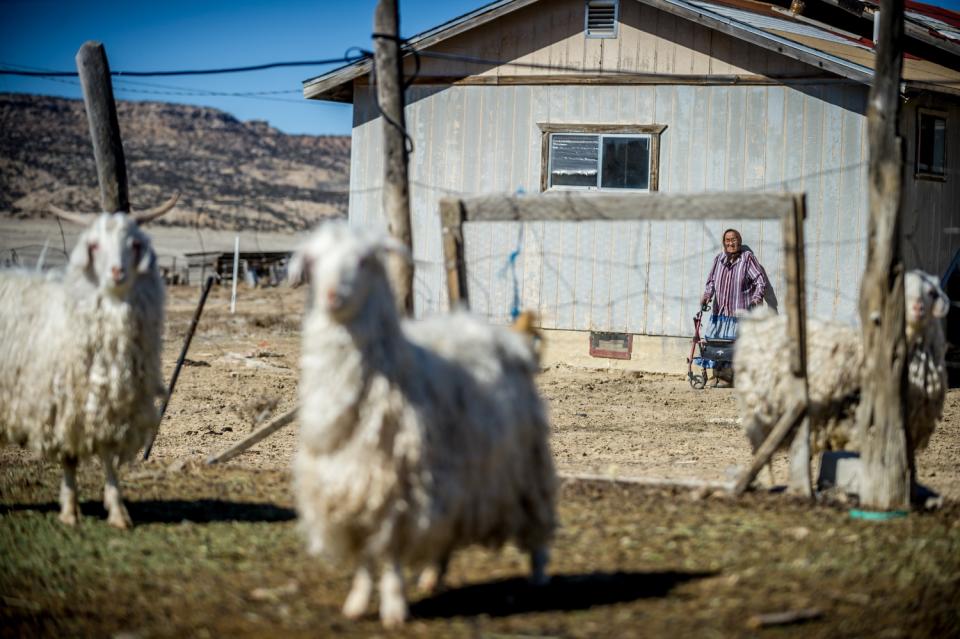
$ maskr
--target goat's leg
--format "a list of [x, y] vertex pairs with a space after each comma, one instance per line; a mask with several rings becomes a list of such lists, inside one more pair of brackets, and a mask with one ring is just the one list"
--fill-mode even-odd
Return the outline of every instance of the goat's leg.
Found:
[[356, 619], [362, 616], [368, 607], [373, 586], [373, 578], [369, 564], [365, 563], [361, 563], [358, 567], [354, 575], [351, 589], [342, 608], [342, 612], [347, 618]]
[[100, 455], [105, 477], [104, 494], [103, 504], [108, 513], [107, 522], [111, 526], [120, 529], [129, 529], [132, 525], [132, 521], [124, 504], [123, 504], [116, 472], [114, 455], [107, 452]]
[[545, 545], [533, 549], [530, 553], [530, 559], [531, 571], [530, 582], [534, 585], [544, 585], [549, 582], [549, 577], [546, 573], [546, 567], [549, 561], [549, 549]]
[[60, 511], [59, 520], [63, 523], [70, 526], [74, 526], [79, 522], [80, 514], [78, 503], [76, 480], [77, 459], [73, 457], [67, 457], [62, 460], [63, 473], [60, 490]]
[[450, 556], [449, 553], [445, 553], [438, 561], [426, 567], [421, 573], [418, 582], [418, 588], [421, 592], [432, 593], [438, 592], [443, 586], [443, 582], [448, 568]]
[[398, 627], [406, 621], [408, 611], [405, 597], [402, 567], [399, 561], [392, 559], [385, 563], [380, 582], [380, 615], [383, 626], [387, 628]]

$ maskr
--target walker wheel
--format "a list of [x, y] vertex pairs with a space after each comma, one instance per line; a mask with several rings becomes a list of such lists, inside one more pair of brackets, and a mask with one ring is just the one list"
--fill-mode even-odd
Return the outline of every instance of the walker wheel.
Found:
[[692, 373], [688, 373], [688, 379], [690, 384], [693, 389], [699, 390], [705, 388], [707, 377], [705, 373], [702, 375], [697, 375]]

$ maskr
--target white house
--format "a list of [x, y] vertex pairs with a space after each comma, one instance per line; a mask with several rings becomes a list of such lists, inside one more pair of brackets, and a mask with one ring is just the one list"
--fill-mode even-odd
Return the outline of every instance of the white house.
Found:
[[[818, 316], [854, 321], [866, 248], [867, 210], [866, 108], [874, 54], [870, 33], [875, 5], [855, 0], [808, 0], [789, 7], [749, 0], [500, 0], [408, 40], [410, 50], [419, 52], [420, 68], [406, 94], [406, 125], [414, 146], [410, 174], [415, 260], [415, 307], [418, 315], [446, 308], [437, 200], [449, 195], [569, 189], [627, 192], [800, 191], [807, 195], [806, 250], [808, 311]], [[775, 292], [783, 290], [779, 223], [731, 221], [548, 223], [470, 225], [465, 233], [471, 306], [494, 321], [506, 322], [515, 305], [536, 310], [555, 342], [586, 346], [587, 330], [637, 335], [633, 365], [649, 369], [680, 370], [709, 263], [720, 248], [722, 229], [736, 226], [769, 272]], [[904, 247], [907, 264], [942, 274], [960, 246], [960, 209], [960, 14], [908, 3], [901, 126], [906, 148]], [[354, 104], [349, 217], [354, 224], [382, 225], [382, 125], [370, 80], [370, 60], [363, 60], [304, 82], [305, 97]], [[405, 63], [411, 76], [416, 65], [409, 54]]]

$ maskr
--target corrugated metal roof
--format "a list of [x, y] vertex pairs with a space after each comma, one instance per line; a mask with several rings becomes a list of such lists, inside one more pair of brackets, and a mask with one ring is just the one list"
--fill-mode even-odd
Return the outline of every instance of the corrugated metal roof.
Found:
[[712, 2], [696, 1], [690, 1], [690, 4], [706, 9], [742, 23], [761, 29], [816, 38], [825, 41], [851, 45], [869, 49], [866, 45], [853, 40], [849, 37], [841, 35], [831, 30], [808, 23], [774, 17], [768, 15]]

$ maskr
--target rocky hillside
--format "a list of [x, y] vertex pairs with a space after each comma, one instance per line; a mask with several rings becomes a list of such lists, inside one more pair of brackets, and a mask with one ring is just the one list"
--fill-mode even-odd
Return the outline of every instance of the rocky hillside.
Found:
[[[175, 191], [182, 194], [176, 209], [160, 221], [167, 224], [190, 225], [219, 229], [298, 230], [312, 226], [320, 218], [345, 215], [348, 201], [350, 139], [346, 136], [308, 136], [283, 134], [262, 121], [243, 122], [226, 113], [215, 109], [167, 103], [119, 102], [117, 108], [127, 166], [131, 206], [137, 210], [157, 205]], [[0, 215], [29, 217], [44, 215], [49, 203], [77, 211], [99, 211], [97, 178], [83, 101], [21, 94], [0, 94]]]

